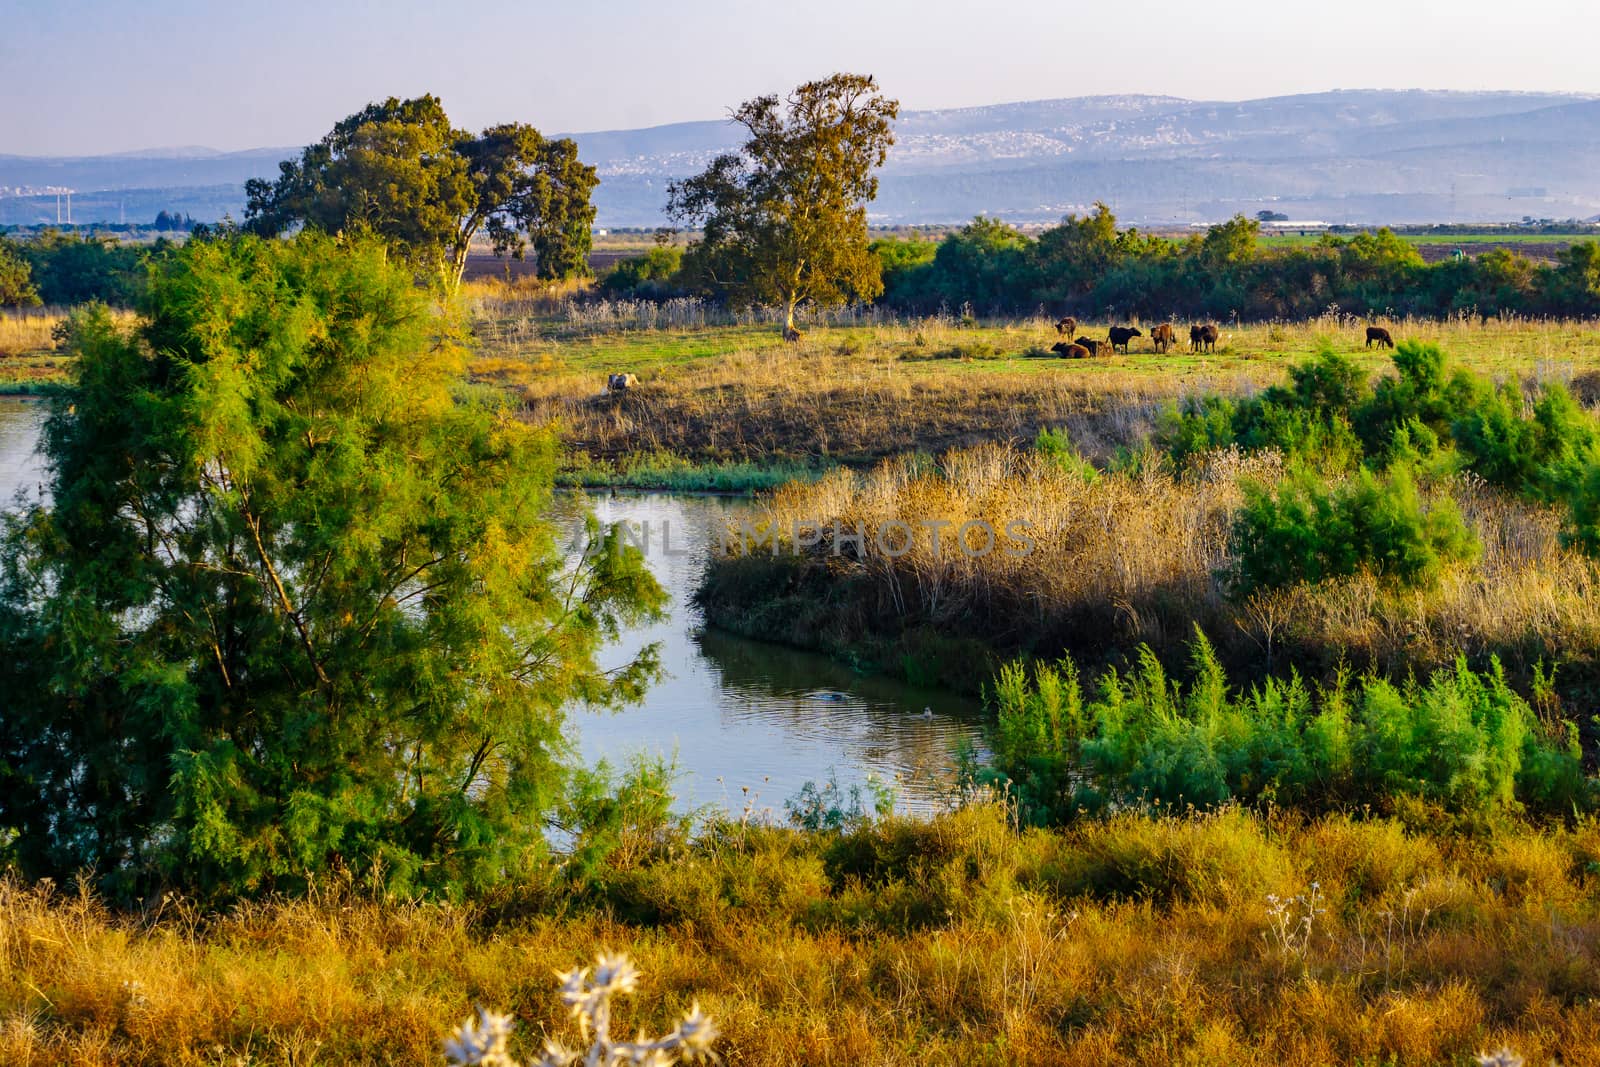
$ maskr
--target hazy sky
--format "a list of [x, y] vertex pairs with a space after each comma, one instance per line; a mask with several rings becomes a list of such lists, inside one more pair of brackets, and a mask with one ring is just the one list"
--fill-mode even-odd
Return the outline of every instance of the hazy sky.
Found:
[[472, 0], [462, 3], [229, 0], [0, 0], [0, 154], [90, 154], [159, 146], [204, 145], [224, 150], [307, 143], [371, 99], [435, 92], [458, 125], [473, 127], [520, 119], [551, 133], [623, 128], [718, 117], [740, 100], [838, 70], [869, 71], [909, 110], [1104, 93], [1161, 93], [1195, 98], [1232, 99], [1341, 88], [1515, 89], [1600, 92], [1600, 0], [1205, 0], [968, 0], [823, 0], [778, 4], [757, 0]]

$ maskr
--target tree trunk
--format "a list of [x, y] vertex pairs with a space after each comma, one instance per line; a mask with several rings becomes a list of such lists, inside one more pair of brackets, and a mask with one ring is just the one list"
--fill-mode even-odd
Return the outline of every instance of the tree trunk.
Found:
[[784, 340], [790, 342], [797, 342], [801, 339], [802, 335], [795, 326], [795, 311], [798, 300], [795, 294], [791, 293], [786, 300], [786, 316], [783, 331]]

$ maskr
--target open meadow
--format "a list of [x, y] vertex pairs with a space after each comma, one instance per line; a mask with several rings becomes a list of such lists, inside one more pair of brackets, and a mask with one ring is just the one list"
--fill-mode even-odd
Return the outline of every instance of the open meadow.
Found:
[[[963, 322], [950, 317], [906, 318], [880, 313], [842, 314], [808, 328], [800, 344], [786, 344], [767, 320], [755, 315], [738, 322], [692, 301], [575, 303], [545, 298], [515, 299], [490, 290], [473, 296], [474, 378], [520, 394], [530, 419], [558, 421], [575, 453], [625, 469], [631, 457], [668, 456], [695, 464], [857, 465], [908, 452], [932, 453], [985, 441], [1031, 443], [1041, 429], [1067, 429], [1087, 456], [1100, 459], [1141, 439], [1160, 405], [1202, 392], [1250, 392], [1280, 379], [1287, 367], [1330, 345], [1376, 373], [1389, 365], [1385, 350], [1364, 348], [1360, 321], [1328, 319], [1309, 322], [1224, 326], [1215, 352], [1191, 353], [1183, 342], [1164, 354], [1153, 352], [1148, 337], [1133, 340], [1131, 353], [1065, 361], [1049, 350], [1061, 338], [1046, 318]], [[1497, 379], [1566, 380], [1586, 400], [1600, 399], [1600, 324], [1471, 318], [1444, 322], [1424, 320], [1390, 323], [1396, 338], [1436, 343], [1463, 368]], [[609, 373], [634, 373], [641, 384], [623, 396], [601, 396]], [[1107, 323], [1083, 323], [1076, 333], [1105, 338]]]

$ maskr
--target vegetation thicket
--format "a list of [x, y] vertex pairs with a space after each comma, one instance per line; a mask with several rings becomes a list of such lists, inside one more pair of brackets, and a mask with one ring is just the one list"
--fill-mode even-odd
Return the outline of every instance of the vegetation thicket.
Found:
[[[1600, 241], [1578, 240], [1556, 252], [1553, 263], [1540, 263], [1513, 249], [1502, 248], [1428, 264], [1413, 244], [1385, 228], [1347, 236], [1331, 234], [1285, 247], [1261, 237], [1259, 221], [1239, 216], [1183, 239], [1121, 228], [1108, 206], [1099, 203], [1090, 214], [1069, 216], [1033, 237], [997, 219], [981, 216], [937, 241], [916, 237], [885, 236], [870, 242], [883, 288], [875, 303], [906, 315], [964, 311], [983, 318], [1036, 313], [1157, 321], [1174, 316], [1233, 322], [1303, 320], [1337, 310], [1360, 317], [1540, 316], [1590, 318], [1600, 314]], [[648, 296], [648, 288], [626, 288], [626, 267], [620, 265], [612, 288]], [[680, 289], [692, 280], [686, 268], [678, 280]], [[770, 292], [762, 300], [781, 304]]]
[[126, 329], [92, 306], [69, 321], [78, 378], [53, 401], [42, 445], [49, 467], [49, 504], [4, 517], [0, 602], [0, 837], [9, 859], [30, 875], [66, 878], [85, 870], [116, 896], [179, 885], [211, 899], [307, 887], [335, 870], [399, 891], [461, 893], [519, 875], [544, 853], [543, 818], [562, 787], [562, 708], [575, 698], [602, 705], [634, 698], [657, 669], [653, 647], [622, 668], [602, 672], [593, 654], [623, 623], [657, 613], [664, 596], [633, 550], [596, 552], [577, 565], [563, 555], [549, 513], [555, 438], [512, 417], [495, 395], [465, 390], [455, 327], [378, 244], [307, 234], [284, 242], [247, 237], [193, 241], [153, 271], [137, 328]]
[[1172, 315], [1261, 321], [1312, 318], [1335, 306], [1359, 316], [1539, 315], [1589, 317], [1600, 313], [1600, 241], [1579, 241], [1560, 251], [1553, 265], [1539, 264], [1507, 248], [1427, 265], [1414, 246], [1386, 229], [1349, 236], [1325, 235], [1314, 244], [1284, 248], [1262, 245], [1259, 222], [1239, 216], [1182, 240], [1120, 228], [1110, 210], [1102, 203], [1089, 216], [1069, 216], [1034, 239], [998, 221], [982, 217], [936, 243], [892, 237], [873, 243], [884, 267], [884, 302], [899, 309], [922, 312], [967, 305], [983, 315], [1028, 312], [1042, 306], [1056, 313], [1155, 318]]
[[68, 308], [92, 301], [119, 307], [129, 307], [142, 291], [146, 258], [165, 255], [172, 247], [164, 238], [147, 248], [123, 244], [111, 237], [88, 236], [48, 229], [22, 242], [0, 237], [0, 307], [44, 304], [54, 308]]

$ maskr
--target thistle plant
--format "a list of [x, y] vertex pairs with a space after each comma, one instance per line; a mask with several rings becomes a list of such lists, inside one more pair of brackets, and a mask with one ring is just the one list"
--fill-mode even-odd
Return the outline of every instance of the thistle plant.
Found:
[[[627, 956], [600, 954], [593, 969], [580, 967], [561, 975], [561, 998], [578, 1021], [582, 1040], [590, 1043], [585, 1052], [548, 1039], [540, 1057], [527, 1067], [663, 1067], [683, 1061], [716, 1060], [710, 1046], [718, 1034], [712, 1022], [695, 1003], [671, 1032], [651, 1040], [641, 1032], [633, 1041], [614, 1041], [610, 1033], [612, 998], [636, 991], [640, 973]], [[521, 1067], [506, 1047], [514, 1024], [510, 1016], [480, 1008], [477, 1019], [468, 1018], [445, 1043], [446, 1059], [455, 1067]]]
[[1475, 1059], [1479, 1067], [1523, 1067], [1524, 1059], [1507, 1048], [1502, 1048], [1496, 1052], [1479, 1054]]
[[1308, 952], [1316, 918], [1326, 912], [1320, 892], [1320, 883], [1313, 881], [1305, 892], [1287, 900], [1270, 893], [1266, 897], [1269, 926], [1265, 936], [1286, 956], [1297, 956], [1304, 962]]

